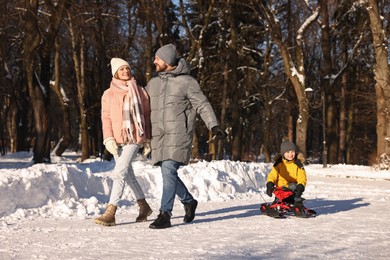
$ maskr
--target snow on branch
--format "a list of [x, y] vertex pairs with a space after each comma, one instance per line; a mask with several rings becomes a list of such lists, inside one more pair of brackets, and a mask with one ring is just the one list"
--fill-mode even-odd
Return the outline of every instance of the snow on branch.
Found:
[[318, 18], [319, 14], [319, 7], [317, 7], [317, 9], [313, 12], [311, 16], [309, 16], [306, 20], [301, 26], [297, 32], [297, 41], [299, 45], [303, 37], [303, 34], [306, 29], [312, 23]]
[[291, 69], [291, 74], [293, 77], [296, 76], [303, 87], [305, 84], [305, 79], [304, 75], [299, 73], [295, 67], [296, 66], [292, 66]]
[[272, 100], [271, 100], [267, 103], [270, 105], [275, 101], [280, 100], [284, 100], [282, 97], [285, 93], [287, 89], [285, 86], [284, 89], [281, 94], [280, 94]]
[[[360, 32], [360, 35], [351, 52], [348, 58], [347, 57], [347, 61], [344, 65], [340, 70], [339, 72], [330, 76], [325, 76], [325, 78], [330, 80], [330, 84], [331, 86], [336, 82], [338, 78], [340, 78], [348, 67], [351, 62], [355, 56], [357, 52], [358, 48], [361, 44], [364, 38], [364, 29]], [[363, 28], [367, 27], [365, 26], [363, 26]]]
[[47, 92], [46, 88], [42, 83], [40, 80], [38, 75], [36, 71], [34, 71], [34, 74], [35, 76], [39, 86], [44, 96], [47, 97]]

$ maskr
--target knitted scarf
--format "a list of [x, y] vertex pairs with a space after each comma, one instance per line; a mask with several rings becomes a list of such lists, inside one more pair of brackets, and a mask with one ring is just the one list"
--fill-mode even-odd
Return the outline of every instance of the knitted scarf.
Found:
[[127, 91], [126, 95], [125, 95], [123, 100], [122, 119], [123, 122], [122, 127], [122, 135], [124, 139], [125, 143], [142, 143], [144, 138], [144, 131], [143, 126], [145, 125], [143, 113], [142, 109], [141, 98], [138, 89], [137, 85], [134, 79], [124, 82], [120, 80], [113, 78], [110, 85], [121, 89]]

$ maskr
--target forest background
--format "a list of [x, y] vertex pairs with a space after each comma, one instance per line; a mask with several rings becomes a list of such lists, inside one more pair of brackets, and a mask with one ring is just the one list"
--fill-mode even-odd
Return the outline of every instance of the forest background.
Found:
[[294, 141], [309, 161], [335, 164], [340, 163], [373, 165], [390, 159], [390, 105], [389, 40], [390, 2], [385, 0], [262, 0], [205, 0], [193, 1], [143, 0], [100, 0], [96, 1], [48, 0], [10, 1], [0, 0], [0, 118], [0, 154], [32, 150], [34, 163], [51, 162], [50, 153], [60, 156], [67, 149], [80, 151], [81, 161], [94, 156], [109, 157], [102, 143], [100, 112], [100, 99], [104, 90], [108, 88], [112, 77], [109, 63], [112, 57], [120, 57], [129, 61], [138, 84], [144, 87], [155, 74], [153, 63], [155, 51], [164, 44], [175, 43], [181, 57], [185, 58], [192, 66], [191, 74], [197, 79], [215, 110], [221, 125], [228, 133], [227, 140], [215, 141], [201, 120], [197, 121], [192, 155], [193, 159], [225, 159], [247, 161], [271, 161], [284, 137]]

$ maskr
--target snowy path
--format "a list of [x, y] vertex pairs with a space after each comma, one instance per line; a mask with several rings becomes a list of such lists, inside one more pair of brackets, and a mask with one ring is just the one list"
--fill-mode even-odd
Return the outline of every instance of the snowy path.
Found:
[[[263, 201], [259, 194], [248, 198], [229, 200], [222, 202], [203, 202], [199, 204], [195, 221], [191, 224], [182, 224], [183, 210], [178, 201], [175, 203], [174, 214], [172, 221], [173, 227], [165, 230], [152, 230], [148, 228], [150, 221], [143, 223], [134, 223], [138, 208], [134, 205], [119, 213], [117, 217], [117, 227], [106, 227], [95, 225], [91, 219], [81, 219], [76, 217], [69, 219], [40, 218], [33, 220], [22, 219], [18, 221], [4, 223], [0, 227], [0, 260], [13, 259], [388, 259], [388, 249], [390, 245], [390, 232], [389, 221], [386, 213], [390, 198], [390, 181], [378, 180], [367, 180], [309, 176], [309, 183], [305, 194], [307, 206], [316, 210], [320, 214], [315, 219], [300, 219], [292, 217], [287, 219], [274, 219], [259, 214], [259, 204]], [[152, 220], [156, 217], [159, 204], [159, 200], [151, 200], [151, 206], [155, 211], [152, 215]], [[265, 195], [265, 200], [272, 200]]]

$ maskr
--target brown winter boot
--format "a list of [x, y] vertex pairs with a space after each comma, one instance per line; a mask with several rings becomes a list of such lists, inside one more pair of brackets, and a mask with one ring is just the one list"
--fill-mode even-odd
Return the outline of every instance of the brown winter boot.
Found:
[[138, 199], [137, 202], [140, 208], [139, 211], [139, 215], [136, 219], [136, 222], [142, 222], [147, 221], [147, 216], [149, 216], [151, 215], [153, 211], [152, 210], [148, 204], [145, 199]]
[[117, 208], [118, 207], [111, 204], [108, 204], [105, 211], [103, 215], [95, 219], [95, 223], [98, 224], [106, 226], [114, 226], [116, 225], [115, 220], [115, 215]]

